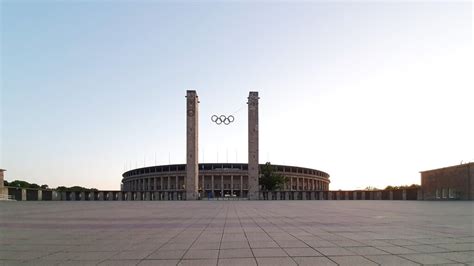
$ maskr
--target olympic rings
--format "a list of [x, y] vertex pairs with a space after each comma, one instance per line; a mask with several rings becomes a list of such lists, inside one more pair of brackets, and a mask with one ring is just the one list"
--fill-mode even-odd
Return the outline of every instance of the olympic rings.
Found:
[[234, 116], [232, 115], [227, 116], [223, 115], [217, 116], [218, 115], [214, 115], [211, 117], [211, 121], [217, 124], [217, 125], [221, 125], [222, 123], [226, 125], [228, 125], [234, 121]]

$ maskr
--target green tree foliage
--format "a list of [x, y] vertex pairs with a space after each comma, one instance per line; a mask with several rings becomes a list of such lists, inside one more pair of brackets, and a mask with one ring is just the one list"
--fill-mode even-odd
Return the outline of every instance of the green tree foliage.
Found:
[[259, 183], [263, 188], [263, 190], [270, 191], [274, 191], [274, 190], [282, 188], [287, 181], [287, 177], [284, 176], [280, 174], [276, 173], [276, 167], [272, 166], [270, 162], [268, 162], [263, 166], [262, 166], [260, 175], [259, 179]]
[[422, 186], [415, 184], [413, 184], [409, 186], [408, 185], [396, 186], [390, 186], [390, 185], [385, 188], [384, 190], [390, 190], [407, 189], [412, 189], [419, 188]]
[[[27, 181], [17, 180], [10, 182], [4, 180], [4, 185], [6, 186], [19, 188], [30, 189], [49, 189], [49, 187], [46, 183], [40, 186], [38, 184], [26, 182]], [[97, 191], [97, 189], [95, 188], [86, 188], [79, 186], [67, 187], [63, 186], [59, 186], [56, 190], [59, 191]]]
[[55, 189], [60, 192], [65, 191], [97, 191], [97, 189], [95, 188], [87, 188], [79, 186], [66, 187], [64, 186], [60, 186]]
[[374, 191], [379, 190], [379, 189], [375, 187], [368, 186], [363, 190]]
[[11, 182], [4, 181], [4, 185], [6, 186], [13, 187], [29, 189], [37, 189], [41, 187], [38, 184], [26, 182], [26, 181], [19, 180], [15, 180]]

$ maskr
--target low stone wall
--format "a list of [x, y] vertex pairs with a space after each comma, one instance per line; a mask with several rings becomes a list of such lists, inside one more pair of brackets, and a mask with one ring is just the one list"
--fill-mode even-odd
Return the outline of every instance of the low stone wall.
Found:
[[259, 200], [422, 200], [421, 195], [421, 191], [418, 189], [399, 189], [397, 190], [358, 191], [277, 191], [269, 192], [261, 191], [259, 194]]
[[[23, 189], [11, 187], [7, 187], [4, 189], [14, 200], [25, 201], [59, 201], [136, 201], [156, 201], [179, 200], [185, 200], [185, 193], [182, 191], [158, 191], [152, 192], [146, 191], [135, 191], [131, 192], [117, 191], [63, 191], [35, 189]], [[259, 200], [422, 200], [422, 194], [420, 189], [401, 189], [397, 190], [358, 191], [275, 191], [271, 192], [263, 191], [259, 192]]]

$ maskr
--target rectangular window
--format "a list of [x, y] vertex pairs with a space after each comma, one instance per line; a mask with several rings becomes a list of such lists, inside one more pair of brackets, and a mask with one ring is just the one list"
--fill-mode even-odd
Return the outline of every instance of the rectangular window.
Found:
[[450, 199], [454, 199], [455, 197], [455, 193], [454, 189], [450, 188], [449, 191], [449, 197]]
[[446, 199], [447, 197], [447, 190], [448, 189], [444, 188], [442, 190], [442, 195], [443, 199]]

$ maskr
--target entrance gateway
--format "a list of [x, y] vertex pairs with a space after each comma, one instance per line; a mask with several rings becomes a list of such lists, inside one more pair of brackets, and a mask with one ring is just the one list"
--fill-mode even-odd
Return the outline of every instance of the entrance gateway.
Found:
[[[199, 111], [198, 107], [199, 103], [198, 96], [195, 90], [187, 90], [186, 99], [186, 117], [186, 176], [185, 182], [186, 200], [194, 200], [198, 199], [199, 192], [198, 181], [199, 174], [198, 159], [198, 153], [199, 147], [198, 143], [199, 131], [199, 121], [198, 117]], [[259, 152], [258, 107], [258, 92], [252, 90], [249, 94], [247, 105], [248, 103], [248, 198], [252, 200], [257, 200], [259, 195], [259, 185], [258, 181], [259, 163]]]

